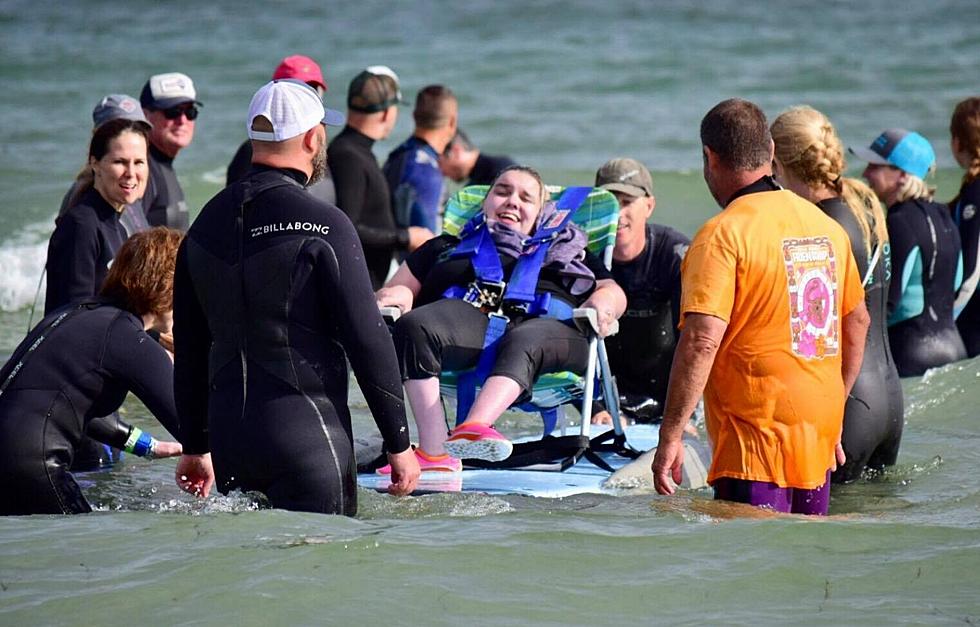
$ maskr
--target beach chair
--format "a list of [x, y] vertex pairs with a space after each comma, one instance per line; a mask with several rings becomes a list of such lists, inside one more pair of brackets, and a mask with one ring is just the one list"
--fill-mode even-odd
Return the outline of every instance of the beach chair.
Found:
[[[514, 453], [505, 461], [464, 460], [467, 466], [485, 468], [525, 468], [539, 470], [563, 470], [571, 466], [583, 455], [590, 455], [590, 461], [606, 463], [589, 452], [599, 449], [620, 451], [632, 457], [634, 452], [627, 446], [619, 419], [618, 396], [610, 371], [604, 343], [597, 335], [596, 311], [590, 309], [575, 309], [574, 321], [589, 336], [589, 357], [586, 372], [582, 375], [573, 372], [545, 373], [535, 383], [530, 400], [511, 407], [522, 411], [541, 414], [544, 425], [542, 440], [515, 443]], [[587, 233], [589, 250], [601, 258], [608, 269], [611, 264], [619, 213], [619, 205], [615, 197], [606, 190], [592, 189], [573, 215], [571, 220]], [[466, 223], [479, 211], [490, 186], [464, 187], [449, 199], [443, 220], [444, 233], [458, 235]], [[590, 440], [591, 413], [597, 381], [613, 420], [614, 430], [600, 442]], [[460, 424], [467, 415], [472, 399], [460, 399], [457, 385], [462, 373], [446, 371], [439, 377], [443, 398], [457, 398], [456, 424]], [[575, 403], [582, 417], [578, 436], [567, 436], [564, 406]], [[548, 186], [552, 200], [559, 201], [566, 188]], [[561, 436], [555, 436], [553, 432], [561, 424]]]

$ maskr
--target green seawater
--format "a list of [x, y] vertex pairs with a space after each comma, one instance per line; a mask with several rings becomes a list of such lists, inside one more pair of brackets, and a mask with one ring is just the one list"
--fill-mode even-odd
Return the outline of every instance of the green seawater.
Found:
[[[215, 496], [203, 503], [179, 492], [173, 482], [174, 462], [129, 458], [110, 470], [78, 477], [97, 512], [87, 516], [0, 518], [0, 625], [269, 625], [970, 624], [980, 622], [980, 359], [951, 365], [903, 382], [907, 420], [898, 464], [884, 473], [834, 490], [828, 520], [780, 517], [712, 501], [710, 491], [665, 498], [638, 492], [550, 499], [454, 494], [398, 499], [362, 490], [358, 517], [350, 519], [260, 509], [249, 495]], [[616, 155], [640, 158], [654, 170], [658, 220], [691, 235], [717, 208], [701, 179], [698, 122], [715, 102], [735, 94], [758, 102], [771, 117], [794, 104], [808, 103], [828, 113], [847, 144], [868, 144], [884, 127], [907, 127], [923, 133], [937, 150], [939, 199], [953, 197], [961, 177], [949, 153], [947, 127], [953, 104], [977, 91], [980, 4], [970, 0], [785, 3], [646, 1], [451, 2], [447, 0], [239, 3], [0, 0], [0, 200], [0, 354], [8, 354], [24, 335], [57, 205], [85, 156], [91, 108], [107, 92], [137, 94], [150, 73], [181, 70], [193, 78], [204, 103], [194, 142], [175, 162], [193, 212], [221, 188], [227, 163], [243, 138], [248, 98], [286, 54], [306, 53], [321, 61], [329, 87], [326, 104], [343, 110], [347, 82], [364, 66], [385, 62], [400, 74], [407, 99], [430, 82], [450, 85], [460, 97], [462, 126], [488, 153], [505, 153], [542, 170], [550, 183], [588, 184], [599, 164]], [[394, 134], [375, 148], [380, 160], [411, 131], [410, 108], [403, 108]], [[371, 433], [372, 420], [357, 387], [351, 387], [355, 432]], [[156, 433], [163, 431], [132, 397], [124, 407], [126, 418]], [[533, 433], [536, 420], [514, 415], [503, 421], [508, 434]]]

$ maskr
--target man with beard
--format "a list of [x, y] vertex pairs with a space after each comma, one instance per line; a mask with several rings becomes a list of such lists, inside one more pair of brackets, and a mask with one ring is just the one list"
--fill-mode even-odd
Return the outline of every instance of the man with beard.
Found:
[[393, 470], [391, 493], [406, 494], [414, 488], [420, 470], [409, 443], [400, 376], [391, 339], [377, 308], [360, 242], [351, 222], [342, 212], [303, 190], [324, 173], [327, 138], [324, 124], [343, 125], [343, 115], [324, 108], [316, 91], [300, 81], [284, 80], [268, 82], [251, 100], [247, 129], [253, 144], [252, 169], [244, 179], [225, 188], [202, 209], [180, 250], [174, 278], [175, 395], [180, 423], [180, 439], [188, 444], [175, 472], [180, 488], [206, 497], [214, 481], [222, 494], [236, 488], [263, 493], [274, 508], [349, 515], [356, 514], [356, 475], [347, 392], [348, 358], [384, 439]]

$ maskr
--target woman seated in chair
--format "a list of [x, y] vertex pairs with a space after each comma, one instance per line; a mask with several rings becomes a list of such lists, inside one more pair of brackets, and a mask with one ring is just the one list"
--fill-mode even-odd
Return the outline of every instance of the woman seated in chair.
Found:
[[[544, 203], [549, 196], [539, 174], [529, 167], [513, 166], [499, 173], [482, 204], [482, 211], [465, 226], [459, 238], [444, 234], [431, 240], [411, 254], [377, 296], [379, 306], [398, 306], [404, 314], [396, 323], [393, 335], [407, 394], [419, 432], [418, 458], [423, 470], [455, 471], [461, 469], [461, 457], [499, 461], [509, 457], [513, 445], [493, 428], [493, 423], [512, 403], [529, 395], [534, 381], [541, 373], [567, 371], [583, 373], [588, 361], [588, 339], [571, 321], [571, 309], [578, 306], [596, 309], [600, 336], [605, 336], [625, 309], [625, 296], [601, 261], [586, 250], [587, 237], [553, 202]], [[488, 375], [465, 420], [448, 435], [440, 398], [439, 376], [442, 371], [474, 368]], [[551, 241], [541, 262], [541, 239]], [[492, 345], [480, 364], [485, 345]]]

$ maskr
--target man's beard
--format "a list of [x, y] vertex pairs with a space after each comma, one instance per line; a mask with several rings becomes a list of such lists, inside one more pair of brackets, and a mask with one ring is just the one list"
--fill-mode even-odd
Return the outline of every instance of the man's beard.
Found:
[[320, 149], [312, 161], [312, 171], [307, 186], [311, 186], [322, 180], [325, 176], [326, 172], [327, 154], [327, 146], [325, 141], [321, 143]]

